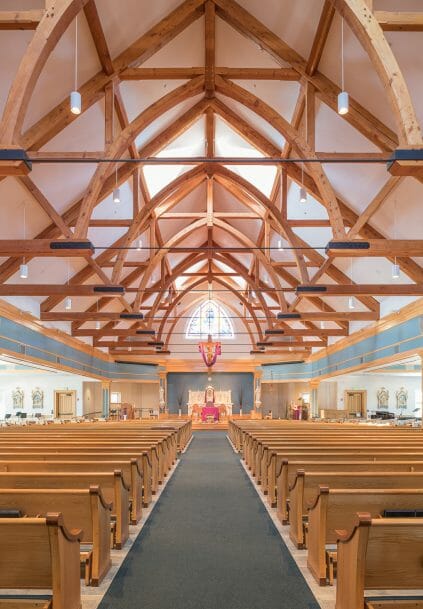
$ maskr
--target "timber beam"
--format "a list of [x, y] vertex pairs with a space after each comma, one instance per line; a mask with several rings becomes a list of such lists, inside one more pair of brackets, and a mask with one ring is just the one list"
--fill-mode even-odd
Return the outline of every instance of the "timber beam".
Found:
[[30, 10], [0, 11], [0, 30], [35, 30], [38, 26], [45, 13], [45, 10], [39, 9]]
[[301, 285], [297, 286], [296, 291], [297, 295], [311, 297], [315, 294], [319, 296], [349, 296], [362, 295], [385, 296], [423, 296], [423, 284], [367, 284], [337, 285], [333, 284], [325, 285]]
[[118, 285], [82, 285], [62, 284], [56, 285], [50, 284], [32, 284], [23, 283], [19, 284], [0, 284], [0, 297], [7, 296], [29, 296], [44, 297], [52, 295], [68, 296], [89, 297], [97, 296], [100, 297], [116, 297], [125, 293], [125, 287]]
[[423, 240], [413, 239], [408, 240], [402, 239], [395, 240], [391, 239], [371, 239], [369, 240], [353, 240], [349, 242], [340, 240], [333, 240], [328, 243], [326, 250], [327, 255], [331, 257], [418, 257], [423, 256]]
[[87, 257], [91, 256], [94, 250], [93, 244], [88, 240], [84, 239], [80, 240], [73, 240], [65, 239], [61, 240], [41, 239], [28, 239], [26, 240], [0, 240], [0, 256], [22, 257]]

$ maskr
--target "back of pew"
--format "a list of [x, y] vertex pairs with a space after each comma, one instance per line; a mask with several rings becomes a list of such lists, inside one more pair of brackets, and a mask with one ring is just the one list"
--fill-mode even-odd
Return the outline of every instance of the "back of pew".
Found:
[[399, 510], [414, 509], [423, 509], [423, 489], [336, 489], [320, 486], [318, 495], [308, 508], [307, 565], [312, 574], [320, 585], [326, 585], [326, 561], [325, 546], [329, 544], [335, 544], [338, 536], [336, 530], [341, 529], [351, 530], [355, 524], [357, 512], [368, 512], [372, 518], [376, 518], [383, 514], [385, 509]]
[[72, 461], [60, 460], [42, 461], [34, 460], [26, 461], [0, 460], [0, 471], [9, 472], [84, 472], [107, 472], [112, 473], [116, 470], [122, 471], [125, 481], [129, 481], [131, 505], [131, 524], [136, 524], [142, 518], [142, 473], [139, 468], [137, 459], [132, 459], [127, 461]]
[[[364, 590], [414, 590], [423, 588], [423, 518], [398, 519], [372, 518], [369, 513], [357, 514], [358, 520], [352, 531], [338, 531], [338, 572], [335, 609], [356, 609], [364, 607]], [[417, 608], [422, 606], [422, 602], [408, 601], [410, 605]], [[392, 606], [402, 607], [398, 602]]]
[[116, 546], [119, 550], [126, 541], [129, 535], [129, 488], [126, 484], [121, 471], [117, 470], [112, 473], [106, 472], [70, 472], [66, 473], [56, 472], [20, 472], [14, 473], [0, 472], [0, 488], [31, 489], [87, 489], [92, 485], [98, 485], [107, 503], [113, 503], [112, 515], [116, 520]]
[[69, 527], [81, 530], [80, 542], [92, 545], [92, 585], [99, 585], [111, 566], [110, 549], [110, 524], [111, 504], [106, 503], [98, 486], [92, 486], [88, 489], [0, 489], [0, 509], [18, 509], [27, 517], [44, 517], [53, 508], [61, 513]]
[[353, 448], [349, 448], [341, 451], [327, 451], [325, 447], [320, 451], [296, 448], [292, 451], [287, 449], [281, 453], [272, 452], [267, 469], [267, 477], [262, 477], [262, 485], [264, 493], [268, 495], [268, 499], [269, 503], [272, 507], [276, 507], [276, 498], [277, 482], [282, 470], [283, 462], [293, 460], [297, 461], [318, 462], [322, 461], [331, 462], [337, 462], [338, 460], [371, 461], [377, 462], [382, 461], [406, 462], [410, 461], [415, 462], [423, 461], [423, 451], [409, 453], [405, 448], [405, 452], [385, 451], [381, 452], [377, 450], [373, 451], [369, 448], [366, 452], [358, 451]]
[[307, 505], [311, 503], [318, 491], [319, 486], [327, 486], [331, 488], [358, 489], [363, 488], [386, 489], [419, 489], [423, 488], [423, 472], [386, 472], [376, 472], [372, 471], [362, 472], [336, 472], [331, 471], [321, 472], [306, 472], [299, 470], [290, 489], [289, 504], [290, 538], [298, 548], [304, 548], [304, 539], [303, 520], [307, 513]]
[[0, 589], [20, 590], [25, 589], [51, 589], [54, 609], [81, 609], [80, 565], [80, 548], [79, 543], [81, 532], [76, 530], [70, 531], [65, 528], [61, 515], [57, 513], [50, 513], [44, 518], [26, 518], [0, 519]]
[[352, 455], [351, 460], [323, 461], [311, 462], [305, 459], [298, 461], [283, 461], [277, 483], [277, 514], [282, 524], [288, 524], [288, 516], [287, 503], [289, 495], [289, 489], [294, 483], [298, 470], [303, 470], [308, 473], [317, 472], [365, 472], [370, 470], [374, 472], [423, 472], [423, 460], [414, 462], [406, 461], [356, 461]]
[[59, 451], [51, 452], [47, 449], [22, 452], [13, 451], [9, 452], [0, 452], [0, 462], [17, 461], [50, 461], [54, 460], [69, 461], [107, 461], [120, 460], [124, 461], [128, 460], [137, 459], [138, 467], [142, 472], [143, 484], [143, 503], [146, 508], [151, 501], [152, 495], [157, 492], [158, 484], [158, 464], [155, 450], [148, 451], [144, 451], [137, 456], [136, 451], [125, 452], [65, 452]]
[[[16, 451], [17, 446], [19, 446], [19, 452], [25, 452], [32, 453], [49, 451], [50, 452], [85, 452], [89, 453], [108, 452], [126, 453], [131, 452], [133, 457], [136, 457], [145, 451], [150, 452], [155, 454], [157, 458], [157, 471], [155, 474], [157, 478], [157, 483], [162, 483], [164, 478], [172, 466], [173, 462], [170, 455], [164, 451], [164, 444], [159, 442], [144, 441], [146, 442], [117, 443], [113, 441], [101, 442], [85, 441], [75, 441], [71, 442], [67, 440], [55, 441], [40, 440], [36, 442], [25, 442], [21, 440], [15, 440], [6, 442], [0, 442], [0, 453]], [[151, 454], [149, 459], [152, 460]]]

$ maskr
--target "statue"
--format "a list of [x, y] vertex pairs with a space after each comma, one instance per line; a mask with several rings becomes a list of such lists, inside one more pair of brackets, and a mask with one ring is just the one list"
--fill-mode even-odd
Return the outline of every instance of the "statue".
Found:
[[389, 391], [385, 388], [383, 387], [377, 391], [377, 395], [378, 409], [387, 409], [389, 406]]
[[22, 388], [17, 387], [12, 393], [13, 408], [17, 409], [20, 408], [24, 408], [24, 392]]
[[32, 407], [35, 408], [41, 408], [42, 410], [44, 403], [44, 392], [38, 387], [36, 387], [32, 392]]
[[256, 385], [255, 392], [255, 405], [256, 409], [259, 409], [261, 406], [261, 388], [260, 381], [258, 380]]
[[209, 384], [206, 388], [205, 393], [205, 397], [204, 401], [206, 405], [211, 403], [214, 404], [215, 400], [215, 395], [214, 388], [210, 385]]
[[408, 396], [408, 392], [404, 387], [400, 387], [400, 388], [396, 393], [396, 405], [397, 409], [406, 409], [407, 407]]
[[166, 403], [165, 400], [165, 394], [163, 385], [160, 382], [159, 391], [159, 407], [162, 412], [165, 410]]

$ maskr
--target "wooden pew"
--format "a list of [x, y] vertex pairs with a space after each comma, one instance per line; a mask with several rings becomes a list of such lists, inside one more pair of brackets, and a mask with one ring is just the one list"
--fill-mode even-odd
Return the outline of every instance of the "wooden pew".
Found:
[[125, 482], [130, 481], [129, 485], [130, 491], [130, 524], [137, 524], [142, 516], [142, 472], [140, 471], [137, 459], [133, 459], [126, 461], [111, 460], [107, 461], [88, 461], [46, 460], [42, 461], [36, 460], [23, 460], [15, 461], [11, 459], [9, 460], [0, 460], [0, 471], [9, 472], [59, 472], [63, 473], [68, 472], [107, 472], [112, 473], [116, 470], [122, 471]]
[[115, 547], [121, 549], [129, 536], [129, 488], [126, 484], [121, 471], [117, 470], [111, 473], [107, 472], [69, 472], [65, 473], [57, 472], [20, 472], [14, 473], [0, 472], [0, 489], [20, 489], [88, 489], [92, 485], [99, 485], [106, 502], [113, 504], [112, 517], [116, 522]]
[[[47, 452], [47, 449], [22, 452], [11, 451], [6, 453], [0, 451], [0, 462], [19, 461], [25, 462], [30, 460], [43, 461], [52, 461], [56, 460], [67, 461], [91, 461], [95, 462], [104, 461], [124, 461], [136, 459], [138, 465], [138, 469], [142, 471], [143, 489], [143, 504], [146, 508], [151, 501], [152, 495], [156, 493], [158, 487], [157, 466], [157, 461], [154, 450], [149, 453], [148, 451], [142, 452], [141, 456], [135, 457], [132, 451], [127, 453], [115, 452], [102, 453], [92, 452]], [[149, 458], [151, 453], [152, 461]]]
[[[292, 450], [286, 450], [282, 453], [272, 453], [270, 459], [267, 470], [267, 476], [262, 479], [262, 486], [264, 493], [268, 495], [268, 502], [272, 507], [276, 507], [277, 495], [277, 489], [284, 462], [297, 461], [318, 462], [320, 461], [331, 462], [351, 460], [358, 461], [372, 461], [377, 462], [384, 461], [407, 462], [416, 462], [423, 461], [423, 450], [420, 452], [409, 452], [405, 448], [403, 452], [394, 450], [390, 451], [380, 451], [376, 448], [372, 450], [370, 448], [365, 451], [352, 447], [339, 452], [326, 447], [320, 451], [304, 449], [301, 452], [299, 447]], [[283, 507], [279, 503], [278, 508]], [[282, 520], [286, 517], [281, 515]], [[303, 469], [301, 466], [297, 469]]]
[[0, 519], [0, 589], [18, 590], [33, 589], [52, 589], [52, 609], [81, 609], [80, 564], [80, 542], [81, 531], [76, 530], [70, 531], [66, 529], [60, 513], [50, 513], [44, 518], [26, 518]]
[[26, 452], [31, 454], [48, 452], [53, 453], [72, 452], [77, 453], [81, 452], [94, 454], [101, 453], [130, 453], [130, 457], [139, 457], [143, 452], [147, 452], [152, 463], [157, 459], [157, 464], [153, 470], [153, 484], [156, 492], [158, 485], [162, 483], [165, 477], [172, 466], [172, 462], [165, 458], [160, 444], [153, 444], [150, 442], [145, 442], [136, 444], [118, 444], [114, 442], [100, 443], [95, 443], [90, 441], [78, 442], [61, 441], [49, 442], [42, 440], [30, 443], [26, 443], [20, 440], [14, 440], [7, 443], [0, 443], [0, 453], [11, 453], [17, 451], [17, 445], [20, 453]]
[[[355, 609], [372, 608], [372, 601], [365, 603], [364, 590], [414, 590], [423, 588], [423, 518], [398, 519], [372, 518], [369, 513], [357, 514], [357, 522], [352, 531], [338, 531], [338, 572], [335, 609]], [[423, 605], [423, 598], [419, 601], [414, 600], [402, 605], [398, 602], [379, 601], [373, 607], [385, 607], [409, 609], [421, 609]]]
[[304, 548], [304, 520], [307, 515], [307, 505], [311, 503], [318, 490], [319, 486], [327, 486], [331, 488], [358, 489], [362, 488], [397, 489], [401, 488], [412, 489], [418, 489], [423, 488], [423, 472], [375, 472], [371, 471], [363, 472], [306, 472], [299, 470], [290, 491], [290, 537], [297, 548]]
[[80, 540], [82, 544], [92, 546], [91, 572], [90, 583], [96, 586], [101, 582], [111, 566], [110, 547], [110, 520], [112, 505], [106, 503], [98, 486], [92, 486], [88, 489], [0, 489], [0, 509], [18, 509], [27, 517], [44, 517], [53, 508], [60, 512], [68, 525], [73, 528], [81, 530]]
[[288, 524], [289, 520], [288, 505], [289, 489], [294, 483], [298, 471], [302, 470], [308, 473], [317, 472], [364, 472], [368, 471], [377, 472], [423, 472], [423, 461], [375, 461], [355, 460], [355, 455], [350, 455], [350, 460], [341, 460], [341, 458], [331, 461], [310, 461], [306, 458], [298, 461], [284, 461], [277, 482], [277, 515], [282, 524]]
[[378, 517], [387, 509], [397, 510], [416, 509], [423, 509], [423, 489], [336, 489], [320, 486], [317, 496], [308, 508], [307, 565], [313, 576], [320, 585], [327, 585], [327, 563], [326, 546], [336, 544], [337, 538], [337, 529], [352, 529], [355, 523], [357, 512], [369, 512], [372, 518]]

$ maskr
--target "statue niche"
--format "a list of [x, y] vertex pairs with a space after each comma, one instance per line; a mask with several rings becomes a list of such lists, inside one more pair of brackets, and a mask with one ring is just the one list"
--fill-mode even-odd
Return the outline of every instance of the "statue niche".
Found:
[[384, 386], [377, 391], [377, 399], [378, 409], [388, 409], [389, 405], [389, 392]]
[[23, 409], [24, 407], [24, 390], [18, 387], [12, 392], [12, 398], [13, 408], [16, 409]]
[[38, 387], [36, 387], [32, 392], [32, 405], [33, 409], [42, 409], [44, 405], [44, 392]]

